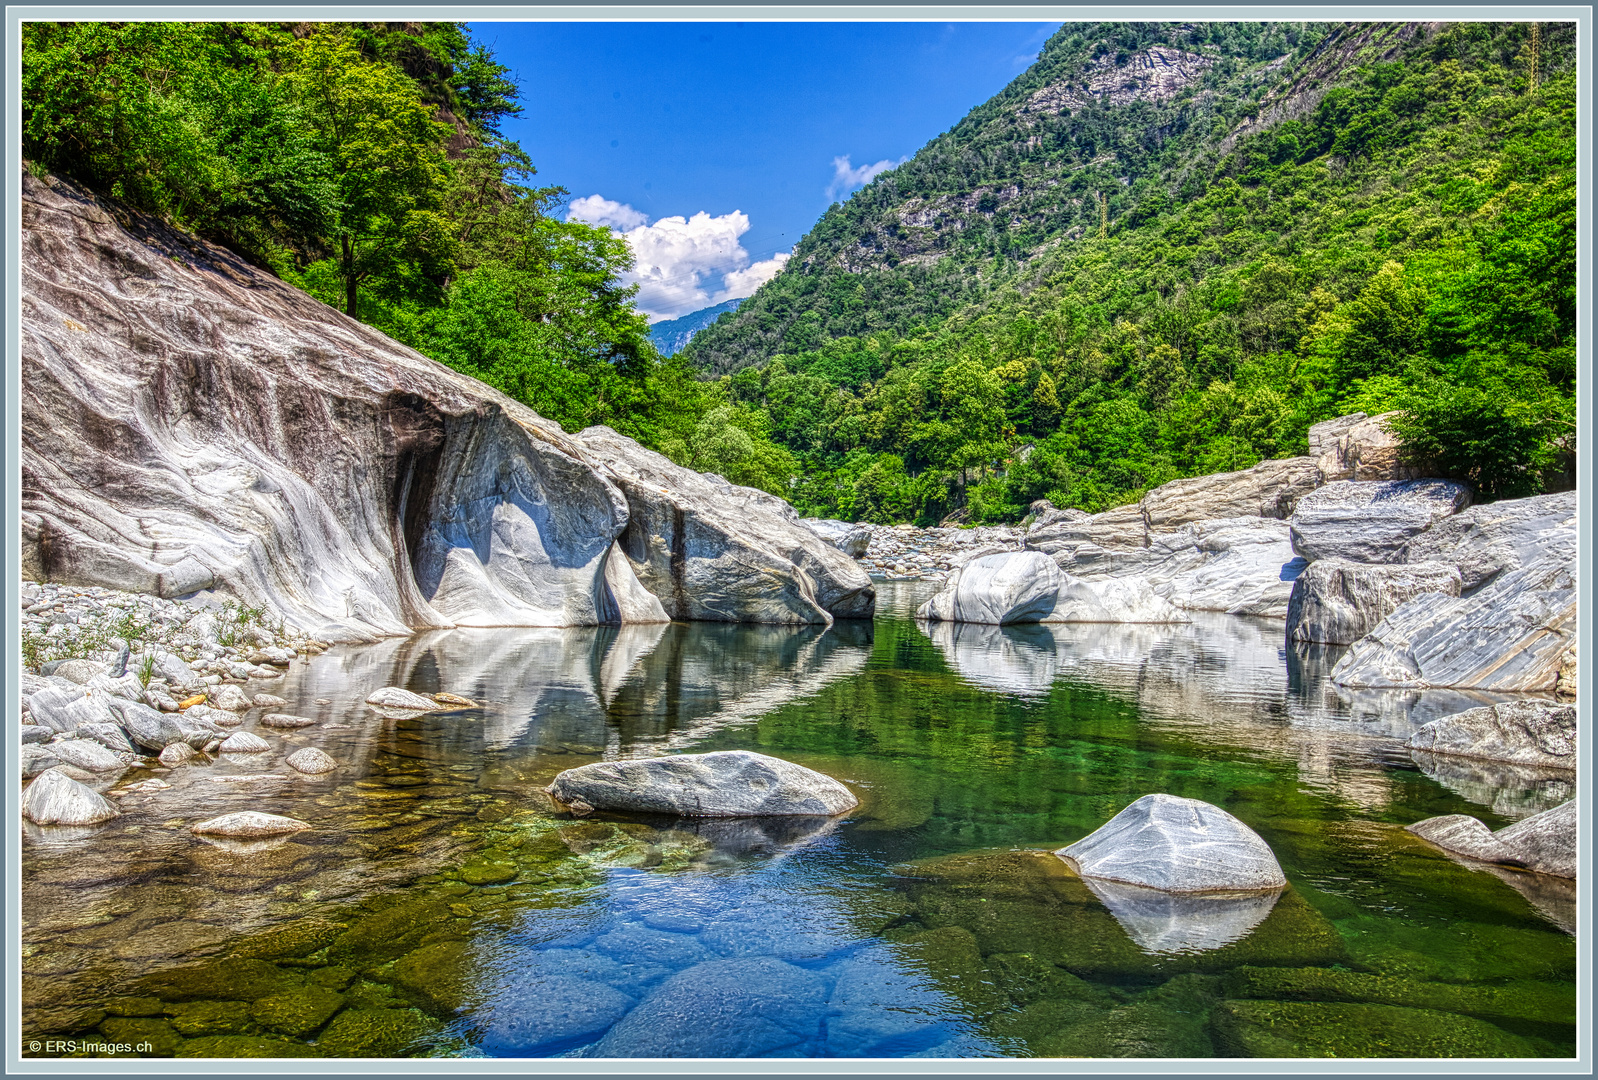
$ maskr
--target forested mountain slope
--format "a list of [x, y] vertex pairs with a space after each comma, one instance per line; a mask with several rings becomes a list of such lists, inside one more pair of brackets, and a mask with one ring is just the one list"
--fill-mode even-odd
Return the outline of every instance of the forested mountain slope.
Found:
[[882, 520], [935, 518], [964, 504], [978, 520], [1011, 517], [1036, 496], [1093, 510], [1119, 504], [1164, 481], [1303, 451], [1308, 425], [1352, 409], [1404, 409], [1401, 435], [1440, 470], [1473, 480], [1482, 499], [1569, 482], [1555, 467], [1573, 448], [1574, 315], [1574, 30], [1569, 24], [1218, 24], [1066, 24], [1027, 73], [913, 158], [824, 215], [782, 273], [689, 345], [688, 356], [711, 373], [734, 373], [732, 395], [807, 466], [796, 495], [814, 511]]

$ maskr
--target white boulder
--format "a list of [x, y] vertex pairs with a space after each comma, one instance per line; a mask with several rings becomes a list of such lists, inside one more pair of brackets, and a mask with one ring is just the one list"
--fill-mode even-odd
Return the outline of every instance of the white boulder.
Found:
[[1037, 550], [986, 555], [969, 561], [951, 573], [943, 589], [917, 611], [917, 617], [930, 620], [1000, 625], [1010, 623], [1041, 621], [1054, 611], [1063, 576], [1052, 558]]
[[21, 794], [21, 813], [28, 820], [40, 825], [88, 825], [108, 820], [118, 815], [116, 808], [95, 791], [54, 769], [50, 769], [38, 775]]
[[1424, 724], [1406, 743], [1409, 748], [1430, 753], [1506, 762], [1546, 768], [1576, 769], [1577, 712], [1574, 706], [1527, 698], [1468, 710]]
[[1271, 849], [1252, 829], [1224, 810], [1203, 801], [1153, 793], [1140, 798], [1090, 835], [1055, 852], [1085, 878], [1098, 878], [1177, 893], [1240, 892], [1279, 890], [1287, 882]]
[[1447, 851], [1478, 861], [1514, 867], [1565, 878], [1577, 877], [1577, 805], [1575, 799], [1494, 832], [1477, 819], [1466, 815], [1450, 815], [1423, 820], [1406, 827], [1409, 831]]
[[191, 827], [190, 832], [201, 835], [243, 838], [251, 838], [283, 835], [313, 828], [308, 823], [284, 816], [254, 811], [243, 811], [223, 815], [203, 821]]
[[787, 761], [746, 751], [720, 751], [710, 753], [590, 764], [561, 772], [546, 790], [556, 801], [568, 805], [580, 802], [597, 809], [672, 814], [685, 817], [830, 816], [844, 813], [859, 804], [850, 789], [830, 777]]
[[1359, 563], [1331, 557], [1313, 562], [1295, 578], [1286, 615], [1288, 639], [1348, 645], [1364, 636], [1405, 603], [1426, 593], [1458, 598], [1462, 589], [1459, 571], [1450, 563], [1382, 564]]
[[1395, 561], [1410, 538], [1469, 505], [1470, 487], [1450, 480], [1426, 479], [1421, 480], [1368, 482], [1334, 481], [1299, 498], [1290, 520], [1294, 550], [1309, 560], [1336, 557], [1358, 562], [1379, 563]]

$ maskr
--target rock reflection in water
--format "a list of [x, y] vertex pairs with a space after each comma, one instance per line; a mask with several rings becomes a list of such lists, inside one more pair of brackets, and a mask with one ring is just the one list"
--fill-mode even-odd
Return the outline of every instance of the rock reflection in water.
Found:
[[1562, 804], [1576, 795], [1576, 771], [1545, 768], [1515, 763], [1437, 754], [1411, 749], [1409, 755], [1424, 774], [1473, 802], [1488, 807], [1503, 817], [1517, 820]]
[[1176, 894], [1124, 883], [1091, 878], [1081, 879], [1103, 903], [1136, 944], [1149, 954], [1179, 954], [1218, 949], [1244, 938], [1270, 914], [1282, 890], [1257, 893], [1212, 895]]

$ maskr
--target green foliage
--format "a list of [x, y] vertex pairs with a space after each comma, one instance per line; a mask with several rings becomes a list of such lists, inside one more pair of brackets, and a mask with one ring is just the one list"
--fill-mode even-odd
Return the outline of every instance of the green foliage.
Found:
[[[964, 506], [973, 521], [1016, 519], [1036, 497], [1092, 511], [1128, 503], [1162, 482], [1305, 453], [1309, 426], [1347, 412], [1406, 412], [1396, 426], [1411, 452], [1476, 485], [1481, 500], [1537, 492], [1555, 459], [1573, 454], [1575, 173], [1573, 36], [1569, 24], [1544, 24], [1540, 85], [1527, 86], [1526, 24], [1378, 27], [1367, 41], [1355, 26], [1292, 29], [1280, 24], [1064, 26], [1032, 70], [914, 157], [827, 212], [776, 279], [689, 345], [690, 358], [713, 371], [732, 371], [728, 392], [769, 415], [773, 436], [800, 456], [807, 474], [794, 491], [806, 512], [929, 521]], [[1133, 53], [1154, 43], [1210, 58], [1199, 79], [1168, 100], [1095, 101], [1053, 113], [1027, 109], [1044, 87], [1079, 86], [1097, 57]], [[1299, 85], [1310, 50], [1330, 89], [1308, 111], [1265, 107]], [[1099, 233], [1101, 196], [1110, 228]]]

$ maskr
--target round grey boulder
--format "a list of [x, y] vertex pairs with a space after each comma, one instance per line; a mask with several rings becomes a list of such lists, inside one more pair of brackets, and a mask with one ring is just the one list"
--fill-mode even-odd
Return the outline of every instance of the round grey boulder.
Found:
[[224, 753], [256, 753], [269, 751], [272, 747], [265, 740], [249, 732], [243, 731], [236, 731], [220, 742], [220, 750]]
[[412, 719], [421, 715], [439, 710], [439, 704], [431, 699], [397, 687], [385, 687], [373, 692], [365, 702], [386, 719]]
[[254, 838], [288, 834], [312, 828], [308, 823], [283, 816], [253, 811], [243, 811], [212, 818], [192, 826], [190, 830], [194, 834], [240, 838]]
[[281, 713], [270, 713], [261, 717], [260, 722], [262, 726], [279, 729], [295, 729], [314, 725], [316, 721], [312, 719]]
[[120, 814], [115, 807], [95, 791], [54, 769], [50, 769], [37, 776], [22, 794], [21, 813], [27, 819], [41, 825], [88, 825], [108, 820]]
[[1465, 815], [1449, 815], [1427, 819], [1408, 826], [1407, 830], [1447, 851], [1476, 861], [1516, 867], [1553, 876], [1573, 879], [1577, 877], [1577, 817], [1575, 800], [1571, 800], [1494, 832], [1476, 818]]
[[319, 775], [334, 771], [338, 767], [336, 761], [319, 748], [313, 747], [303, 747], [288, 756], [285, 760], [290, 767], [301, 773], [309, 775]]
[[232, 712], [242, 712], [248, 710], [251, 706], [251, 701], [238, 686], [232, 685], [224, 685], [218, 689], [216, 693], [210, 695], [210, 704], [215, 708]]
[[1202, 801], [1161, 794], [1143, 796], [1087, 837], [1054, 852], [1086, 878], [1098, 878], [1177, 893], [1242, 892], [1281, 889], [1287, 882], [1271, 849], [1251, 828], [1224, 810]]
[[858, 806], [858, 799], [844, 785], [825, 775], [784, 760], [745, 751], [722, 751], [710, 753], [590, 764], [562, 772], [546, 790], [560, 804], [584, 802], [597, 809], [669, 814], [687, 817], [738, 817], [800, 815], [833, 816]]

